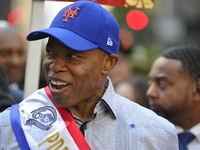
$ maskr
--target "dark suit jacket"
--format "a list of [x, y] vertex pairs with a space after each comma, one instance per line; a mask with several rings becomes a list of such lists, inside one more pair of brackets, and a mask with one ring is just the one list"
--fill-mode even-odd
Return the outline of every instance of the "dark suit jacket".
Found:
[[9, 86], [9, 89], [11, 94], [13, 98], [16, 103], [20, 103], [23, 99], [23, 91], [20, 89], [14, 89], [13, 87]]
[[12, 97], [10, 93], [8, 85], [8, 81], [6, 75], [2, 66], [0, 64], [0, 112], [4, 110], [8, 107], [9, 107], [13, 104], [15, 104], [15, 102]]

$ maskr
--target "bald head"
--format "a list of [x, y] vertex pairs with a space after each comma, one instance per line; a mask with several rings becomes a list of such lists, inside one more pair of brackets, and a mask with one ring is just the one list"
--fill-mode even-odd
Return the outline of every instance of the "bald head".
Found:
[[12, 39], [16, 39], [21, 43], [22, 43], [22, 39], [20, 35], [11, 29], [10, 28], [0, 27], [0, 40], [4, 40], [3, 39], [7, 40], [7, 38]]
[[9, 81], [9, 83], [19, 82], [22, 78], [24, 73], [25, 63], [24, 47], [22, 39], [20, 35], [10, 29], [6, 28], [0, 28], [0, 63], [4, 68]]

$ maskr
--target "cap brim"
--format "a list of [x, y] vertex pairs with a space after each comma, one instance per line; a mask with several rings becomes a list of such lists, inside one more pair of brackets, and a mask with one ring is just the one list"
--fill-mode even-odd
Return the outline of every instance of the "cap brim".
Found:
[[85, 51], [93, 49], [100, 47], [98, 46], [92, 42], [71, 31], [69, 30], [64, 29], [60, 28], [51, 27], [51, 28], [44, 29], [32, 32], [27, 36], [27, 40], [30, 41], [38, 40], [41, 39], [46, 38], [50, 36], [51, 36], [57, 39], [67, 46], [68, 47], [74, 50], [79, 51]]

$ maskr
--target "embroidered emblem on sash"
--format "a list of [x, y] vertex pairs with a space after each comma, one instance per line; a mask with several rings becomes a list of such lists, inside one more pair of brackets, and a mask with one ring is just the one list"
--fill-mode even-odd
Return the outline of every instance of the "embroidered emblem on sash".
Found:
[[65, 14], [61, 17], [65, 17], [65, 19], [61, 21], [68, 22], [68, 18], [70, 18], [74, 19], [74, 15], [75, 17], [78, 13], [76, 12], [81, 9], [77, 7], [76, 8], [74, 11], [71, 10], [72, 6], [71, 6], [63, 13]]
[[27, 120], [26, 119], [26, 124], [24, 125], [28, 125], [30, 126], [34, 125], [39, 128], [43, 130], [49, 130], [52, 126], [52, 124], [56, 121], [57, 117], [56, 112], [54, 108], [49, 106], [43, 106], [45, 107], [41, 107], [31, 112], [32, 114], [32, 118], [31, 118]]

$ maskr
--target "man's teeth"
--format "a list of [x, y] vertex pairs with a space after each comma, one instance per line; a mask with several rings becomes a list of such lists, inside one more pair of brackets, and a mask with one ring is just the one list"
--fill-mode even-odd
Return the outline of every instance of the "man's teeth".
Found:
[[68, 85], [69, 83], [64, 82], [60, 81], [51, 80], [51, 83], [54, 85]]

